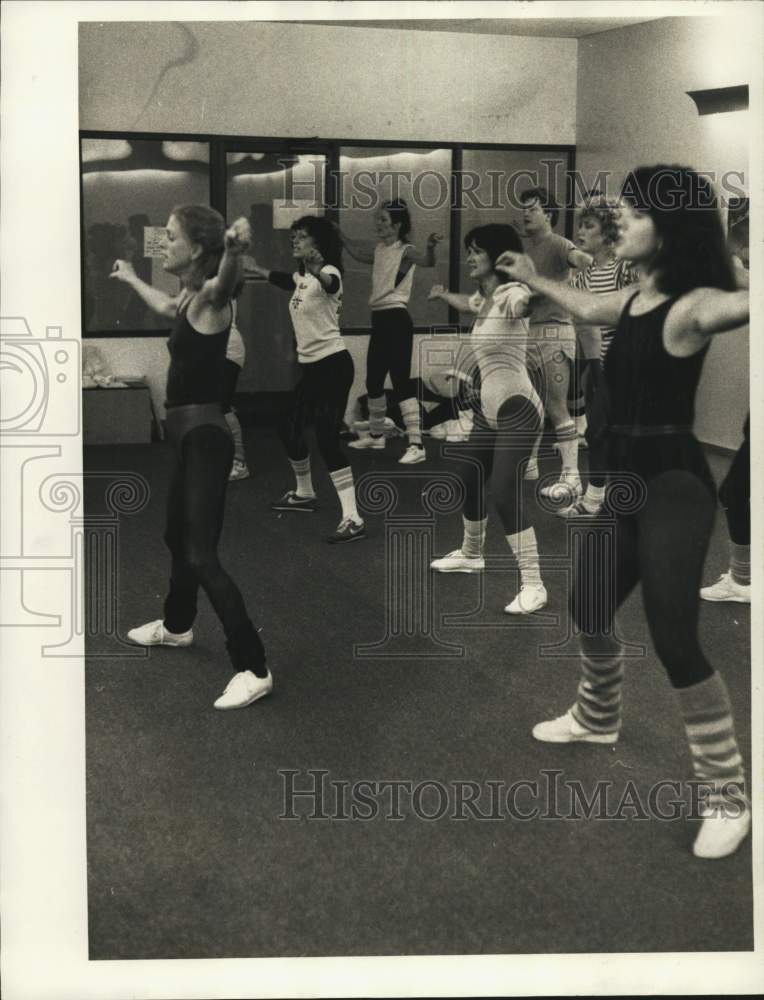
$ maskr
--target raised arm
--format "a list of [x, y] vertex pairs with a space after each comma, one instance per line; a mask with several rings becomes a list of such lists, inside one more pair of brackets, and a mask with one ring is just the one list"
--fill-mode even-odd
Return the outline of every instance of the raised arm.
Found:
[[177, 313], [177, 306], [180, 295], [172, 296], [152, 286], [138, 278], [131, 263], [120, 259], [115, 261], [113, 269], [109, 277], [130, 285], [134, 290], [153, 311], [166, 318], [174, 319]]
[[712, 288], [697, 288], [681, 297], [670, 310], [666, 320], [665, 337], [670, 352], [682, 356], [690, 355], [699, 350], [715, 335], [743, 327], [749, 322], [749, 291], [745, 289], [728, 291]]
[[431, 233], [428, 238], [425, 251], [423, 252], [418, 250], [412, 246], [407, 247], [404, 254], [404, 260], [411, 262], [409, 263], [427, 267], [433, 267], [436, 262], [436, 253], [437, 245], [443, 238], [442, 234], [436, 233]]
[[434, 285], [431, 289], [428, 295], [428, 300], [432, 301], [440, 299], [456, 310], [463, 312], [472, 312], [469, 302], [470, 297], [466, 295], [448, 292], [443, 285]]
[[200, 293], [200, 299], [207, 302], [215, 308], [220, 308], [227, 304], [231, 298], [234, 289], [241, 276], [241, 257], [251, 244], [251, 229], [248, 220], [240, 216], [224, 234], [224, 250], [216, 275], [205, 282]]
[[338, 228], [336, 228], [344, 249], [355, 259], [363, 263], [372, 264], [374, 260], [374, 251], [369, 249], [368, 242], [348, 237]]
[[523, 282], [534, 291], [544, 295], [562, 307], [576, 318], [593, 325], [615, 326], [626, 302], [634, 292], [634, 286], [606, 294], [597, 294], [573, 288], [566, 283], [559, 282], [540, 276], [536, 271], [532, 260], [526, 255], [506, 251], [496, 260], [495, 268], [517, 281]]

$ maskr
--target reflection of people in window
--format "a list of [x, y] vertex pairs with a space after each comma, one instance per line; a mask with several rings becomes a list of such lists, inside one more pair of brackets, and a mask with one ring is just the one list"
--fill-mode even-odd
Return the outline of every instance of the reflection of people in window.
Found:
[[109, 330], [118, 329], [124, 325], [122, 321], [130, 295], [129, 289], [109, 281], [114, 259], [118, 257], [123, 249], [127, 232], [125, 227], [105, 222], [97, 222], [89, 227], [87, 235], [86, 300], [86, 323], [89, 330]]
[[[132, 263], [136, 275], [147, 284], [152, 284], [152, 263], [150, 258], [145, 257], [144, 248], [144, 228], [151, 225], [149, 216], [145, 214], [133, 214], [128, 219], [128, 227], [123, 246], [123, 252], [120, 256]], [[146, 306], [138, 296], [131, 296], [127, 301], [124, 313], [120, 325], [127, 329], [133, 329], [138, 330], [146, 328], [148, 318]]]

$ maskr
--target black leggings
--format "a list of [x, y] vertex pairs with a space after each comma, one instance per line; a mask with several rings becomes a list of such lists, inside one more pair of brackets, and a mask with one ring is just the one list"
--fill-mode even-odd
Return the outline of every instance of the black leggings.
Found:
[[606, 469], [607, 471], [606, 449], [604, 440], [605, 418], [597, 416], [597, 407], [604, 404], [602, 398], [605, 388], [603, 367], [601, 361], [592, 358], [587, 365], [588, 375], [585, 386], [587, 424], [585, 435], [588, 447], [588, 476], [590, 484], [595, 487], [604, 487], [607, 481]]
[[[646, 503], [633, 514], [615, 516], [614, 536], [607, 537], [613, 528], [593, 522], [583, 531], [571, 597], [571, 613], [582, 634], [582, 645], [587, 656], [613, 656], [612, 630], [615, 612], [641, 581], [644, 607], [653, 644], [674, 688], [683, 688], [700, 682], [714, 673], [699, 645], [698, 632], [699, 596], [703, 567], [715, 516], [716, 500], [709, 485], [691, 471], [669, 469], [648, 482]], [[608, 490], [618, 489], [617, 475]], [[601, 533], [595, 542], [594, 533]]]
[[491, 428], [480, 411], [475, 411], [473, 429], [468, 440], [461, 448], [456, 471], [465, 487], [464, 517], [472, 522], [486, 518], [486, 489], [488, 481], [492, 479], [492, 494], [505, 534], [515, 534], [528, 527], [522, 495], [523, 472], [522, 465], [530, 456], [534, 441], [541, 429], [542, 422], [536, 407], [525, 396], [513, 395], [502, 404], [498, 412], [498, 431]]
[[224, 628], [228, 653], [236, 671], [251, 670], [259, 676], [266, 676], [265, 651], [257, 631], [250, 621], [239, 589], [223, 568], [218, 558], [217, 547], [223, 522], [226, 489], [233, 458], [233, 442], [224, 422], [220, 424], [205, 423], [192, 427], [176, 440], [176, 464], [172, 475], [167, 504], [167, 521], [165, 541], [172, 555], [170, 586], [164, 605], [164, 624], [170, 632], [181, 633], [191, 628], [197, 614], [197, 597], [199, 585], [205, 591]]
[[719, 498], [726, 515], [730, 539], [736, 545], [750, 545], [750, 417], [747, 417], [744, 427], [744, 440], [734, 458], [728, 473], [719, 490]]
[[293, 404], [288, 414], [278, 424], [278, 434], [291, 461], [302, 461], [310, 455], [304, 434], [304, 427], [312, 415], [314, 420], [318, 448], [327, 468], [331, 472], [347, 467], [349, 462], [341, 447], [341, 431], [348, 398], [354, 376], [353, 361], [348, 351], [344, 349], [316, 362], [300, 364], [302, 376], [294, 392]]
[[413, 344], [413, 323], [406, 308], [395, 308], [371, 312], [372, 327], [367, 356], [366, 388], [370, 398], [379, 398], [385, 394], [385, 381], [388, 373], [398, 402], [414, 397], [415, 393], [411, 378], [411, 360]]
[[239, 376], [242, 370], [240, 366], [230, 359], [226, 357], [223, 372], [223, 397], [221, 403], [223, 413], [226, 414], [232, 410], [233, 398]]

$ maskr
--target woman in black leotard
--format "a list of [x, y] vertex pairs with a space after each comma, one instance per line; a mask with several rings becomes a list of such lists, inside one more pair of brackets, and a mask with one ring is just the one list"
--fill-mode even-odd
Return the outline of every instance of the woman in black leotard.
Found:
[[225, 389], [225, 357], [232, 317], [231, 296], [239, 276], [239, 256], [250, 244], [249, 223], [242, 217], [228, 229], [222, 216], [206, 206], [188, 205], [175, 208], [167, 223], [164, 269], [180, 279], [181, 291], [174, 298], [140, 280], [129, 262], [116, 260], [112, 277], [130, 285], [153, 310], [175, 321], [168, 343], [170, 358], [166, 392], [167, 432], [175, 453], [175, 465], [169, 491], [165, 540], [172, 555], [170, 586], [164, 605], [163, 618], [129, 631], [128, 638], [141, 645], [190, 646], [199, 585], [206, 592], [224, 628], [229, 656], [236, 672], [214, 706], [219, 709], [242, 708], [272, 691], [272, 679], [257, 629], [250, 621], [239, 589], [220, 564], [216, 548], [222, 527], [226, 487], [233, 460], [233, 440], [221, 408]]
[[748, 292], [736, 289], [715, 198], [708, 181], [688, 168], [660, 166], [636, 169], [624, 182], [619, 212], [617, 254], [640, 265], [642, 285], [598, 296], [538, 276], [527, 257], [504, 256], [507, 273], [553, 299], [585, 322], [618, 326], [605, 365], [605, 391], [598, 417], [604, 421], [610, 481], [606, 504], [615, 515], [615, 544], [598, 557], [586, 546], [576, 568], [571, 607], [581, 640], [582, 672], [575, 704], [563, 717], [536, 725], [533, 736], [546, 742], [616, 743], [621, 725], [622, 650], [613, 636], [613, 614], [639, 582], [642, 586], [645, 611], [655, 648], [676, 693], [697, 778], [706, 793], [702, 813], [704, 819], [693, 849], [697, 857], [718, 858], [734, 852], [750, 829], [750, 808], [745, 797], [743, 763], [736, 741], [729, 699], [723, 682], [705, 658], [698, 641], [699, 582], [715, 514], [715, 488], [701, 447], [692, 432], [695, 393], [711, 336], [747, 323]]

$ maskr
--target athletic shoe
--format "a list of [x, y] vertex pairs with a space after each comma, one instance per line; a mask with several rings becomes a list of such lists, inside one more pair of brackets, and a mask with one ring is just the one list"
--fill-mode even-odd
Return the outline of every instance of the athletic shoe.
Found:
[[568, 519], [579, 518], [594, 518], [601, 512], [601, 506], [594, 511], [589, 510], [581, 499], [575, 503], [567, 507], [562, 508], [556, 511], [557, 516]]
[[539, 479], [539, 469], [537, 460], [532, 459], [528, 461], [524, 474], [524, 479], [527, 481], [534, 481]]
[[437, 440], [446, 440], [447, 436], [447, 427], [448, 421], [433, 426], [429, 431], [431, 438]]
[[302, 511], [313, 512], [317, 510], [317, 501], [316, 497], [303, 497], [298, 495], [293, 489], [285, 493], [279, 500], [275, 501], [270, 504], [270, 509], [274, 511]]
[[455, 419], [446, 422], [446, 442], [453, 443], [463, 442], [468, 440], [471, 427], [466, 426], [467, 422], [463, 422], [459, 419]]
[[385, 448], [386, 442], [384, 435], [376, 436], [369, 436], [360, 437], [356, 440], [349, 443], [349, 447], [355, 449], [364, 449], [381, 450]]
[[177, 647], [183, 647], [190, 646], [193, 641], [193, 630], [189, 630], [178, 634], [169, 632], [164, 626], [162, 618], [131, 630], [127, 634], [127, 638], [137, 644], [145, 646], [163, 645]]
[[555, 500], [564, 500], [572, 497], [577, 498], [582, 495], [583, 490], [580, 478], [577, 474], [573, 475], [568, 473], [563, 473], [558, 481], [546, 487], [541, 488], [540, 494]]
[[249, 670], [236, 673], [226, 687], [223, 693], [214, 703], [215, 709], [226, 710], [245, 707], [257, 700], [269, 694], [273, 688], [272, 676], [269, 670], [266, 677], [259, 677]]
[[547, 603], [547, 592], [543, 584], [536, 586], [523, 585], [518, 594], [511, 603], [507, 605], [504, 609], [506, 613], [515, 615], [522, 614], [530, 614], [543, 608]]
[[700, 597], [706, 601], [719, 602], [733, 602], [751, 604], [751, 586], [740, 584], [733, 580], [731, 570], [721, 575], [716, 583], [700, 590]]
[[238, 460], [234, 460], [231, 471], [229, 475], [229, 481], [235, 481], [245, 479], [250, 476], [250, 470], [245, 462]]
[[420, 445], [410, 445], [405, 452], [402, 457], [398, 460], [398, 464], [402, 464], [406, 465], [417, 464], [426, 461], [426, 454], [424, 448]]
[[697, 857], [707, 859], [717, 859], [725, 857], [735, 852], [749, 832], [751, 825], [751, 811], [739, 804], [734, 810], [727, 811], [722, 808], [713, 809], [706, 807], [702, 813], [704, 818], [693, 846], [693, 854]]
[[360, 539], [366, 537], [364, 522], [357, 522], [350, 518], [345, 518], [340, 523], [334, 534], [325, 540], [331, 544], [348, 542]]
[[477, 573], [485, 570], [485, 561], [483, 556], [473, 557], [464, 555], [461, 549], [457, 549], [440, 558], [433, 560], [430, 565], [430, 568], [436, 571], [446, 573], [450, 572], [473, 573]]
[[596, 733], [579, 724], [570, 710], [562, 716], [555, 719], [537, 724], [532, 731], [533, 737], [540, 741], [554, 743], [586, 742], [602, 744], [615, 744], [618, 739], [618, 733]]
[[[405, 431], [398, 427], [390, 417], [384, 417], [384, 429], [383, 433], [386, 438], [396, 438], [404, 435]], [[368, 420], [363, 421], [355, 421], [353, 424], [353, 429], [358, 437], [368, 436], [370, 429], [370, 424]]]

